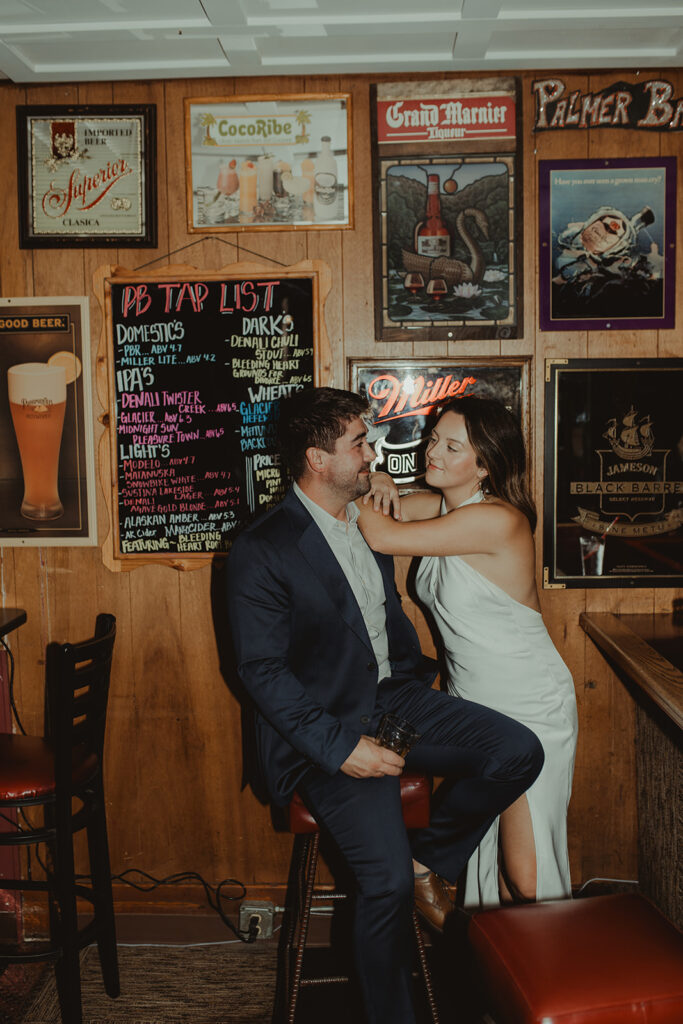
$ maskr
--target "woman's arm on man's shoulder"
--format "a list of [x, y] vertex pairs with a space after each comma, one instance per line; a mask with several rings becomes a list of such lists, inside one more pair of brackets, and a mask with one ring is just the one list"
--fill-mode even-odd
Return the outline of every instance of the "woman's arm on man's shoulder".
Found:
[[358, 504], [360, 509], [364, 506], [371, 507], [387, 516], [391, 514], [394, 518], [405, 522], [436, 517], [439, 513], [441, 498], [439, 494], [433, 491], [423, 490], [400, 496], [395, 483], [389, 474], [382, 472], [372, 472], [370, 476], [371, 488]]

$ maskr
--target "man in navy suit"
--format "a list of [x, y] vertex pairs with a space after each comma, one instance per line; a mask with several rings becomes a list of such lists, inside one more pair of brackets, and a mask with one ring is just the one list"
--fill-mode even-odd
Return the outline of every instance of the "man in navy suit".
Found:
[[[284, 500], [240, 534], [229, 558], [228, 605], [240, 676], [256, 707], [257, 759], [274, 803], [285, 805], [296, 789], [343, 855], [356, 879], [354, 953], [368, 1024], [414, 1024], [411, 975], [413, 898], [432, 924], [440, 928], [452, 906], [442, 879], [454, 882], [494, 818], [527, 789], [540, 771], [544, 752], [532, 731], [496, 712], [434, 689], [435, 665], [422, 655], [414, 628], [401, 609], [393, 578], [393, 559], [370, 551], [357, 527], [354, 500], [370, 490], [369, 470], [374, 454], [367, 442], [367, 404], [357, 395], [330, 388], [304, 390], [282, 403], [279, 433], [294, 483]], [[404, 765], [444, 777], [435, 798], [430, 825], [409, 839], [401, 815], [399, 778]], [[405, 760], [372, 740], [381, 716], [388, 710], [411, 722], [422, 737]]]

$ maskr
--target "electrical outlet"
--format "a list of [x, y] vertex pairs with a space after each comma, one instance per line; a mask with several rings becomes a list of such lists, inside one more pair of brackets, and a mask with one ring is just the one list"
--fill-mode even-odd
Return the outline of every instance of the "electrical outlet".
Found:
[[271, 901], [257, 900], [245, 900], [240, 904], [239, 919], [239, 931], [247, 935], [255, 927], [258, 940], [269, 938], [273, 935], [274, 905]]

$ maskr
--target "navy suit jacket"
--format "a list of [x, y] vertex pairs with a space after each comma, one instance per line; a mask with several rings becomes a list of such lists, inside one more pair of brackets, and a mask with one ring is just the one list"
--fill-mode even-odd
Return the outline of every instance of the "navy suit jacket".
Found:
[[[235, 541], [228, 563], [228, 606], [239, 674], [256, 707], [255, 730], [259, 768], [273, 801], [278, 804], [287, 804], [301, 776], [314, 764], [331, 775], [340, 768], [367, 729], [374, 709], [378, 679], [375, 656], [358, 604], [339, 564], [316, 523], [291, 489], [283, 501], [244, 531]], [[394, 582], [392, 558], [374, 553], [382, 575], [386, 596], [386, 622], [393, 679], [417, 679], [429, 687], [436, 676], [436, 664], [421, 653], [415, 629], [402, 610]]]

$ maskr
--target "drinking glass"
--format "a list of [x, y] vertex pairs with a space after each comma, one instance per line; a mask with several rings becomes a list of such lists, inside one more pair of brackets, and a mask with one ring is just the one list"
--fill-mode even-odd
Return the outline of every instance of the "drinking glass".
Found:
[[581, 558], [581, 568], [583, 576], [601, 576], [603, 573], [603, 565], [605, 546], [605, 537], [580, 535], [579, 539]]
[[8, 368], [8, 386], [10, 409], [22, 466], [24, 489], [21, 513], [26, 519], [47, 520], [58, 518], [64, 511], [58, 492], [58, 478], [59, 460], [66, 402], [66, 372], [63, 366], [51, 366], [44, 363], [23, 363]]
[[405, 756], [420, 736], [412, 725], [407, 721], [391, 713], [385, 713], [381, 720], [375, 738], [378, 744], [395, 752], [401, 756]]
[[422, 289], [424, 288], [424, 280], [422, 274], [413, 272], [411, 272], [406, 274], [404, 281], [404, 287], [414, 295]]
[[441, 278], [434, 278], [428, 282], [426, 290], [427, 294], [435, 301], [440, 301], [443, 296], [447, 294], [448, 289], [445, 280]]

